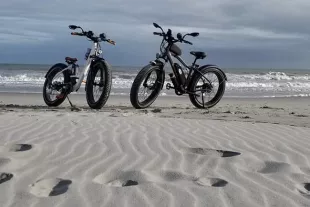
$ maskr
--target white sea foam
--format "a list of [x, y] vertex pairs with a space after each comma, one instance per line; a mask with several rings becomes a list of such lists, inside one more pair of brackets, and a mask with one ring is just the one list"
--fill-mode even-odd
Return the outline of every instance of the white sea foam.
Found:
[[[242, 96], [262, 94], [260, 96], [275, 96], [275, 94], [280, 93], [277, 95], [300, 96], [307, 96], [310, 91], [310, 75], [306, 74], [287, 74], [283, 72], [267, 72], [269, 73], [257, 74], [241, 74], [227, 73], [228, 82], [226, 84], [226, 88], [225, 95], [232, 95], [231, 92], [238, 97], [238, 93]], [[0, 72], [0, 89], [7, 88], [18, 88], [23, 87], [24, 90], [28, 90], [25, 88], [41, 88], [45, 82], [44, 73], [39, 73], [33, 72], [25, 73], [23, 70], [23, 73], [9, 74], [5, 74]], [[112, 84], [112, 92], [119, 94], [128, 94], [128, 90], [131, 88], [133, 81], [137, 74], [136, 73], [122, 72], [113, 72]], [[161, 95], [169, 95], [165, 89]], [[165, 84], [169, 82], [170, 83], [168, 75], [166, 78]]]

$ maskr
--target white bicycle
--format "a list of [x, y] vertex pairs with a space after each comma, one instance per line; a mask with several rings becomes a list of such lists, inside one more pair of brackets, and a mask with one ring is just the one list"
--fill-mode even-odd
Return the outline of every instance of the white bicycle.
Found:
[[73, 25], [69, 25], [69, 28], [73, 30], [79, 28], [83, 32], [72, 32], [71, 35], [84, 36], [94, 43], [93, 44], [92, 48], [88, 48], [85, 57], [86, 62], [85, 66], [81, 72], [79, 72], [79, 66], [77, 63], [77, 58], [66, 57], [65, 61], [68, 65], [62, 63], [58, 63], [52, 66], [45, 75], [45, 80], [43, 88], [43, 96], [45, 103], [49, 106], [59, 106], [67, 97], [71, 106], [73, 106], [68, 96], [71, 92], [77, 92], [79, 89], [85, 77], [87, 77], [85, 87], [87, 103], [92, 109], [99, 109], [104, 106], [109, 97], [112, 83], [112, 75], [111, 68], [103, 57], [99, 57], [102, 51], [99, 43], [103, 41], [115, 45], [114, 41], [107, 39], [105, 33], [102, 33], [96, 37], [92, 31], [85, 31], [79, 26]]

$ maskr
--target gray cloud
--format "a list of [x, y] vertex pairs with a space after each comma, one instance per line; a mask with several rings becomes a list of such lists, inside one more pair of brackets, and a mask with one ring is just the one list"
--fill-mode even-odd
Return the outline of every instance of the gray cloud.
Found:
[[81, 37], [72, 37], [68, 28], [68, 24], [76, 24], [96, 32], [105, 32], [109, 38], [116, 40], [117, 46], [103, 45], [105, 56], [112, 65], [142, 65], [154, 58], [155, 54], [159, 49], [160, 38], [152, 35], [152, 32], [157, 30], [152, 26], [153, 21], [159, 23], [164, 29], [171, 28], [174, 34], [178, 32], [200, 32], [200, 37], [188, 39], [194, 43], [194, 46], [182, 45], [185, 60], [192, 60], [191, 56], [185, 53], [191, 50], [204, 50], [210, 55], [206, 61], [211, 61], [225, 67], [299, 67], [308, 68], [310, 52], [308, 48], [310, 29], [307, 25], [310, 18], [310, 2], [306, 0], [265, 0], [261, 1], [247, 0], [236, 1], [232, 0], [191, 0], [160, 0], [156, 1], [136, 0], [129, 1], [121, 0], [92, 0], [86, 1], [79, 0], [75, 1], [71, 0], [62, 1], [56, 0], [47, 1], [35, 0], [9, 0], [1, 3], [0, 24], [0, 47], [7, 49], [0, 51], [0, 62], [6, 62], [10, 61], [25, 62], [53, 63], [62, 60], [61, 58], [67, 55], [74, 55], [82, 59], [84, 51], [91, 44]]

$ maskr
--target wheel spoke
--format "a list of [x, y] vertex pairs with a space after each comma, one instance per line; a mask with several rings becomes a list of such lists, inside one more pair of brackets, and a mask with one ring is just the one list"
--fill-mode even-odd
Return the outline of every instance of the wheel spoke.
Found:
[[[195, 97], [194, 98], [198, 104], [202, 107], [205, 107], [209, 103], [215, 98], [217, 93], [219, 89], [220, 83], [221, 85], [219, 78], [218, 80], [218, 76], [212, 71], [211, 72], [207, 71], [206, 72], [206, 73], [200, 76], [197, 80], [195, 85], [194, 93], [196, 94], [199, 96], [193, 96]], [[199, 95], [196, 93], [198, 92], [199, 94], [199, 91], [201, 95]], [[201, 98], [199, 99], [198, 97], [199, 97]]]
[[[141, 102], [145, 101], [152, 93], [155, 89], [155, 88], [157, 77], [156, 71], [151, 71], [154, 72], [155, 72], [155, 74], [151, 73], [148, 78], [147, 81], [143, 80], [142, 82], [143, 84], [141, 86], [142, 88], [140, 93], [140, 90], [139, 90], [138, 94], [142, 94], [141, 95], [143, 98], [143, 100], [138, 100]], [[152, 79], [155, 79], [153, 82]], [[144, 77], [147, 78], [147, 77], [148, 76]], [[149, 93], [150, 91], [150, 95]]]
[[98, 102], [101, 96], [104, 91], [104, 80], [102, 68], [98, 68], [95, 70], [97, 70], [95, 74], [93, 74], [93, 81], [91, 81], [92, 83], [92, 97], [94, 102]]
[[47, 100], [48, 98], [50, 102], [53, 102], [57, 100], [57, 95], [59, 95], [63, 92], [60, 91], [63, 90], [64, 80], [64, 75], [63, 73], [59, 73], [57, 74], [49, 80], [48, 86], [45, 89], [47, 96]]

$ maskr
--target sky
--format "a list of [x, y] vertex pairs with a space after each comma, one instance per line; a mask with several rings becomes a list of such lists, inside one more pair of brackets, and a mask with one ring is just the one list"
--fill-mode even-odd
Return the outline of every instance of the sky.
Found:
[[208, 55], [206, 59], [200, 60], [200, 64], [216, 64], [221, 67], [240, 68], [299, 68], [310, 69], [310, 0], [304, 0], [174, 0], [86, 0], [51, 0], [47, 1], [37, 0], [10, 0], [1, 2], [0, 15], [0, 63], [26, 63], [51, 64], [64, 61], [65, 56], [77, 57], [82, 65], [84, 61], [83, 57], [87, 49], [92, 44], [85, 37], [71, 36], [68, 25], [73, 24], [80, 26], [86, 30], [91, 30], [98, 34], [104, 32], [108, 38], [115, 40], [116, 46], [105, 43], [101, 44], [104, 57], [111, 65], [126, 66], [142, 66], [154, 59], [159, 49], [161, 38], [152, 34], [159, 29], [153, 28], [153, 21], [162, 26], [164, 30], [170, 28], [175, 36], [179, 32], [183, 34], [190, 32], [199, 32], [200, 36], [187, 38], [194, 45], [179, 44], [183, 51], [183, 59], [189, 63], [194, 59], [188, 51], [204, 51]]

